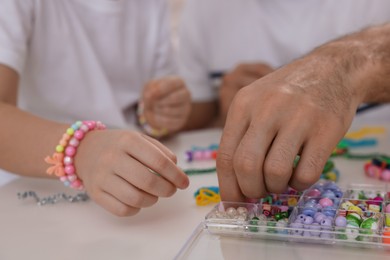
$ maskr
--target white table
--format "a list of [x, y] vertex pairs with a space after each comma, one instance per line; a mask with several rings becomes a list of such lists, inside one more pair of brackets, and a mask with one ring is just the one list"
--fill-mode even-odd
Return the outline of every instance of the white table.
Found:
[[[64, 202], [47, 206], [38, 206], [31, 200], [18, 200], [16, 193], [32, 189], [43, 196], [60, 192], [73, 193], [58, 181], [26, 178], [17, 178], [0, 187], [0, 259], [67, 259], [171, 259], [175, 257], [196, 227], [214, 205], [201, 207], [196, 206], [193, 194], [199, 187], [217, 185], [216, 173], [190, 177], [191, 183], [187, 190], [177, 192], [172, 198], [160, 200], [155, 206], [141, 211], [141, 213], [131, 218], [118, 218], [105, 211], [93, 202], [71, 204]], [[202, 259], [322, 259], [389, 259], [390, 252], [299, 244], [290, 244], [259, 240], [251, 241], [251, 250], [244, 252], [240, 249], [240, 243], [227, 241], [227, 247], [215, 247], [213, 255]], [[183, 133], [165, 143], [179, 155], [179, 165], [184, 168], [213, 166], [214, 162], [191, 164], [184, 162], [184, 152], [193, 145], [204, 146], [219, 142], [221, 131], [217, 129], [209, 129], [204, 131]], [[341, 172], [340, 186], [351, 182], [358, 183], [381, 183], [383, 182], [365, 177], [362, 170], [363, 162], [335, 159], [336, 166]], [[367, 149], [362, 152], [380, 151], [390, 153], [390, 124], [387, 124], [388, 133], [379, 139], [381, 144], [374, 149]], [[365, 122], [354, 122], [355, 127]], [[377, 122], [382, 125], [389, 122]]]

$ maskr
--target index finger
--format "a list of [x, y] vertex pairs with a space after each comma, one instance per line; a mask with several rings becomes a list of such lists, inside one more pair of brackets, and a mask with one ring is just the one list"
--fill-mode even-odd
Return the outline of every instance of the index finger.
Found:
[[138, 136], [140, 137], [130, 141], [130, 146], [129, 142], [125, 142], [124, 148], [127, 153], [134, 158], [150, 169], [157, 173], [180, 189], [184, 189], [188, 187], [189, 183], [188, 177], [169, 157], [152, 143], [145, 138]]
[[241, 191], [237, 179], [234, 169], [233, 165], [234, 155], [237, 148], [248, 126], [247, 120], [242, 120], [243, 118], [238, 109], [237, 110], [233, 101], [233, 103], [228, 114], [224, 130], [222, 135], [216, 162], [218, 179], [220, 188], [220, 192], [222, 200], [227, 201], [244, 201], [245, 197]]

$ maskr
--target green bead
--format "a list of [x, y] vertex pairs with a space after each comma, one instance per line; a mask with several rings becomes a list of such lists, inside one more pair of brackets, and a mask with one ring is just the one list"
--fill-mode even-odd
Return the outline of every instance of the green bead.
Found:
[[258, 224], [259, 218], [257, 217], [253, 217], [249, 222], [249, 223], [251, 226], [249, 228], [250, 231], [253, 232], [258, 232], [259, 230], [257, 226], [258, 226]]
[[275, 220], [279, 221], [280, 220], [283, 218], [281, 213], [276, 213], [274, 216]]

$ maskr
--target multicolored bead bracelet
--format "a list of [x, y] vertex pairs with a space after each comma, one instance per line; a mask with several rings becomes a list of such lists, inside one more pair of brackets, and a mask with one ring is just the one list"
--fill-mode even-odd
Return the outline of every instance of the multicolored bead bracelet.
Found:
[[380, 157], [376, 157], [372, 159], [364, 165], [364, 169], [367, 176], [370, 177], [379, 179], [385, 181], [390, 181], [390, 157], [384, 156]]
[[143, 131], [149, 135], [155, 138], [160, 138], [165, 136], [169, 134], [168, 128], [167, 130], [166, 128], [158, 129], [154, 128], [148, 123], [144, 114], [144, 104], [141, 100], [138, 104], [137, 108], [137, 112], [138, 122]]
[[74, 164], [74, 159], [80, 142], [89, 131], [96, 130], [103, 130], [107, 127], [99, 121], [77, 121], [69, 127], [63, 135], [52, 156], [45, 157], [45, 162], [52, 165], [45, 172], [50, 175], [54, 174], [59, 177], [66, 187], [67, 186], [71, 187], [75, 189], [82, 190], [84, 187], [81, 180], [78, 178]]

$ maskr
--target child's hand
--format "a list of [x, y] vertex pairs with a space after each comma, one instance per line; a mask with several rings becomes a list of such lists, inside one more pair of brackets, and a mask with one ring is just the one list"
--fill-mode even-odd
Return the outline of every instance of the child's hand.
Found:
[[141, 208], [148, 207], [156, 203], [159, 197], [170, 197], [176, 192], [177, 188], [184, 189], [189, 185], [189, 178], [176, 165], [176, 156], [167, 148], [157, 141], [149, 137], [136, 132], [117, 130], [105, 130], [103, 131], [94, 131], [89, 133], [80, 144], [75, 159], [75, 164], [79, 177], [83, 180], [85, 188], [92, 199], [104, 208], [114, 214], [120, 216], [129, 216], [134, 215], [139, 212]]
[[145, 85], [142, 98], [144, 105], [144, 115], [147, 121], [153, 128], [160, 129], [167, 129], [170, 133], [180, 131], [186, 123], [191, 111], [191, 98], [190, 93], [186, 87], [184, 81], [177, 77], [167, 77], [158, 80], [154, 80]]
[[230, 105], [234, 97], [240, 89], [244, 87], [249, 85], [260, 78], [272, 72], [274, 70], [266, 64], [262, 63], [253, 63], [251, 64], [241, 64], [237, 66], [234, 70], [228, 73], [223, 77], [221, 85], [219, 91], [219, 108], [222, 122], [225, 122]]

